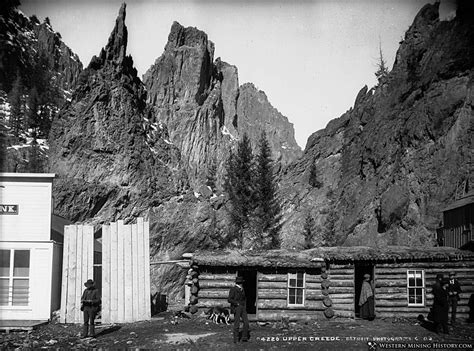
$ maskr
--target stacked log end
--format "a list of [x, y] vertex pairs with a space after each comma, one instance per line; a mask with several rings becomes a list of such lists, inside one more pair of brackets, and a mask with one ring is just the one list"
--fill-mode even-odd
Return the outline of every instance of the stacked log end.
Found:
[[322, 278], [321, 287], [322, 295], [324, 296], [323, 300], [324, 312], [323, 312], [326, 318], [330, 318], [334, 317], [334, 311], [332, 308], [332, 301], [329, 294], [330, 280], [328, 279], [328, 275], [324, 266], [321, 270], [321, 280]]
[[199, 311], [198, 310], [197, 303], [198, 305], [199, 282], [199, 270], [197, 265], [192, 265], [190, 269], [188, 270], [188, 274], [186, 278], [186, 283], [190, 288], [190, 292], [191, 294], [189, 304], [189, 313], [190, 311], [193, 315], [194, 314]]

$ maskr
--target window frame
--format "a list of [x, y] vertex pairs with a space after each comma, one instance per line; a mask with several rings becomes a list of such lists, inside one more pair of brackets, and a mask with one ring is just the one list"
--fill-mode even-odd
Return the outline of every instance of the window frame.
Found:
[[[426, 302], [425, 296], [426, 292], [425, 271], [424, 269], [407, 269], [406, 275], [407, 283], [406, 282], [407, 290], [406, 289], [407, 297], [407, 302], [409, 307], [414, 307], [425, 306], [425, 300]], [[420, 303], [411, 303], [410, 300], [410, 288], [416, 288], [414, 289], [421, 288], [422, 290], [421, 296], [422, 298], [422, 302]], [[411, 272], [414, 275], [415, 279], [415, 285], [416, 283], [416, 274], [417, 272], [421, 272], [421, 276], [422, 284], [421, 286], [413, 285], [415, 286], [410, 286], [410, 282], [409, 281]]]
[[[298, 307], [305, 306], [306, 284], [306, 272], [302, 271], [297, 271], [295, 272], [288, 272], [287, 275], [287, 307]], [[296, 293], [299, 290], [303, 291], [302, 292], [302, 302], [301, 304], [295, 303], [290, 303], [290, 289], [296, 289]], [[301, 287], [295, 286], [291, 286], [289, 281], [293, 278], [295, 278], [297, 282], [298, 280], [298, 276], [299, 272], [303, 274], [303, 286]]]
[[[0, 250], [10, 252], [9, 263], [9, 269], [8, 276], [0, 276], [0, 279], [8, 279], [8, 300], [7, 304], [0, 305], [0, 309], [10, 308], [21, 309], [29, 309], [31, 306], [31, 268], [31, 259], [32, 251], [31, 249], [17, 248], [1, 248]], [[13, 284], [14, 280], [28, 280], [28, 292], [27, 305], [23, 304], [19, 305], [17, 304], [13, 304]], [[15, 251], [29, 251], [28, 272], [28, 276], [15, 276], [14, 273], [15, 265], [14, 267]]]

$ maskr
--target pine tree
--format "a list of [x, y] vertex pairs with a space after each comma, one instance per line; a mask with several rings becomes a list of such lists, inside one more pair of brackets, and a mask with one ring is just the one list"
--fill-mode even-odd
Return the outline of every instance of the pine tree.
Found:
[[18, 75], [9, 94], [10, 110], [10, 127], [14, 136], [18, 138], [23, 131], [24, 108], [23, 97], [23, 88], [20, 76]]
[[320, 188], [322, 185], [318, 178], [317, 170], [314, 160], [311, 164], [309, 174], [309, 181], [308, 179], [309, 184], [313, 187]]
[[379, 39], [379, 56], [377, 64], [377, 70], [375, 73], [375, 75], [379, 83], [384, 83], [388, 77], [389, 71], [386, 61], [383, 55], [380, 38]]
[[230, 232], [238, 242], [240, 247], [244, 249], [245, 243], [245, 235], [249, 233], [251, 215], [254, 207], [253, 200], [254, 187], [252, 182], [253, 180], [253, 157], [250, 140], [245, 133], [239, 144], [236, 153], [231, 152], [226, 165], [226, 177], [224, 185], [224, 189], [227, 193], [229, 197], [231, 226]]
[[214, 158], [210, 160], [210, 161], [207, 168], [206, 181], [206, 185], [211, 188], [212, 192], [216, 190], [216, 188], [217, 170], [216, 159]]
[[279, 247], [280, 218], [280, 208], [276, 193], [276, 183], [273, 172], [273, 162], [271, 156], [271, 150], [265, 132], [262, 132], [259, 142], [259, 152], [257, 156], [255, 178], [256, 194], [255, 222], [257, 239], [262, 248], [275, 248]]
[[305, 241], [304, 244], [304, 248], [307, 249], [314, 247], [315, 227], [315, 223], [314, 219], [309, 212], [308, 212], [305, 218], [305, 221], [303, 231]]
[[33, 139], [29, 153], [29, 157], [28, 170], [31, 173], [41, 173], [42, 169], [40, 157], [40, 152], [35, 133], [33, 133]]
[[36, 87], [33, 87], [30, 91], [30, 93], [27, 100], [28, 111], [27, 112], [27, 124], [28, 128], [32, 128], [36, 131], [40, 126], [38, 113], [39, 105], [39, 96]]

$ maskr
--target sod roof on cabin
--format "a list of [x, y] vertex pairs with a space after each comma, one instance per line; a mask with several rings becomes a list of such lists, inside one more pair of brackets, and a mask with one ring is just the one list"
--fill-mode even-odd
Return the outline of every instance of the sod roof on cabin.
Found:
[[300, 251], [292, 250], [247, 251], [243, 250], [211, 251], [201, 251], [193, 253], [191, 259], [193, 264], [211, 266], [270, 267], [320, 267], [326, 261], [330, 262], [339, 261], [381, 261], [388, 262], [415, 261], [439, 262], [467, 260], [474, 260], [474, 252], [447, 247], [415, 248], [396, 246], [388, 246], [383, 248], [363, 247], [357, 247], [323, 247]]
[[251, 267], [296, 267], [294, 268], [312, 267], [316, 268], [325, 263], [321, 260], [320, 262], [311, 261], [313, 257], [306, 251], [282, 250], [254, 251], [252, 250], [229, 250], [225, 251], [206, 251], [196, 252], [192, 254], [192, 264], [211, 266], [228, 266]]
[[382, 248], [355, 246], [357, 247], [325, 247], [309, 250], [315, 259], [319, 260], [321, 258], [327, 261], [390, 261], [394, 262], [405, 261], [447, 261], [474, 260], [474, 252], [447, 247], [416, 248], [401, 246], [387, 246]]

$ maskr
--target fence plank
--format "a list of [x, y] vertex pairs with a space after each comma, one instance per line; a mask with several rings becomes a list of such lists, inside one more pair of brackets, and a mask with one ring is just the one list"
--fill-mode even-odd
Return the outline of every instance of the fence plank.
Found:
[[122, 283], [124, 287], [124, 320], [127, 322], [131, 322], [133, 317], [133, 311], [132, 290], [133, 286], [132, 281], [132, 258], [131, 229], [131, 225], [125, 225], [123, 230], [124, 240], [124, 254], [123, 258], [124, 266], [124, 278]]
[[86, 270], [87, 277], [83, 277], [84, 281], [87, 279], [91, 279], [95, 280], [94, 273], [94, 269], [93, 264], [94, 266], [94, 227], [90, 225], [84, 227], [83, 236], [84, 234], [85, 238], [84, 242], [86, 243], [87, 251], [87, 272]]
[[76, 305], [75, 307], [76, 283], [76, 252], [77, 242], [76, 244], [77, 236], [77, 226], [70, 226], [69, 241], [69, 251], [68, 260], [69, 272], [67, 284], [68, 284], [68, 289], [66, 313], [66, 323], [73, 323], [75, 319], [75, 313]]
[[137, 244], [138, 246], [137, 229], [137, 223], [131, 225], [131, 234], [132, 256], [132, 294], [133, 298], [132, 303], [132, 321], [138, 321], [139, 298], [138, 277], [138, 249]]
[[102, 295], [101, 293], [102, 301], [102, 311], [101, 320], [102, 324], [106, 324], [110, 323], [110, 310], [111, 306], [110, 287], [110, 252], [111, 248], [110, 225], [102, 225]]
[[111, 271], [110, 282], [111, 305], [111, 309], [110, 316], [111, 322], [116, 322], [118, 319], [118, 288], [117, 284], [118, 276], [118, 230], [118, 223], [114, 222], [110, 224], [111, 248], [110, 271]]
[[145, 277], [145, 283], [144, 287], [145, 293], [145, 318], [147, 319], [151, 318], [151, 312], [150, 289], [150, 258], [149, 235], [149, 222], [145, 220], [144, 225], [144, 255]]
[[123, 258], [124, 254], [124, 221], [119, 219], [118, 224], [118, 235], [117, 240], [118, 238], [117, 253], [117, 285], [118, 297], [117, 299], [118, 303], [117, 308], [118, 312], [117, 317], [117, 322], [124, 322], [125, 318], [124, 317], [125, 309], [124, 311], [125, 305], [124, 307], [125, 302], [124, 295], [124, 262]]
[[146, 318], [145, 309], [146, 311], [146, 306], [145, 302], [146, 298], [144, 286], [145, 286], [145, 280], [144, 243], [143, 218], [138, 218], [136, 224], [137, 230], [137, 234], [138, 264], [138, 289], [137, 294], [139, 302], [138, 313], [138, 320], [145, 320]]
[[[76, 239], [76, 250], [75, 254], [76, 260], [76, 269], [75, 292], [75, 301], [74, 303], [76, 307], [74, 317], [74, 323], [79, 323], [81, 320], [80, 302], [82, 295], [83, 271], [84, 267], [83, 262], [83, 232], [84, 226], [82, 225], [77, 226]], [[84, 263], [87, 264], [87, 259]]]
[[69, 263], [68, 265], [69, 249], [69, 239], [71, 230], [70, 226], [65, 226], [64, 230], [63, 251], [63, 266], [62, 279], [61, 298], [60, 321], [60, 323], [66, 323], [66, 322], [68, 287]]

